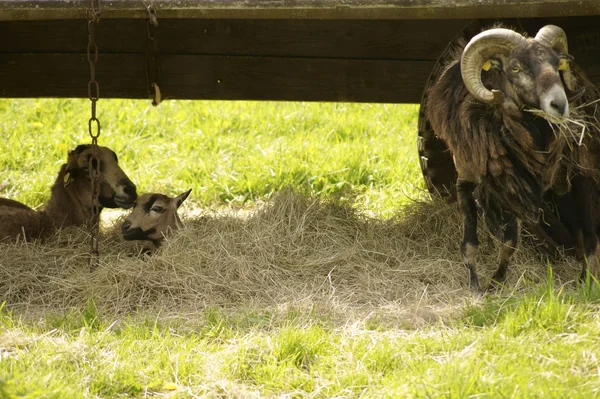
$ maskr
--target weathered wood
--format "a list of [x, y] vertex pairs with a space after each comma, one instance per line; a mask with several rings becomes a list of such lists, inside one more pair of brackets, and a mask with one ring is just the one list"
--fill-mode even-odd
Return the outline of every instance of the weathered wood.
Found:
[[[261, 19], [461, 19], [486, 18], [524, 18], [558, 16], [600, 15], [600, 1], [596, 0], [404, 0], [200, 0], [156, 0], [152, 2], [159, 11], [159, 17], [176, 18], [238, 18]], [[90, 5], [88, 0], [0, 0], [0, 20], [19, 20], [76, 19], [85, 18]], [[143, 3], [139, 0], [112, 0], [102, 2], [102, 15], [106, 18], [146, 18]]]
[[[159, 48], [161, 60], [161, 86], [163, 93], [171, 98], [340, 101], [375, 102], [419, 102], [429, 69], [449, 40], [458, 34], [471, 21], [459, 20], [366, 21], [346, 20], [325, 21], [317, 20], [180, 20], [159, 18]], [[64, 20], [60, 21], [0, 21], [0, 61], [0, 97], [86, 97], [89, 68], [85, 60], [87, 41], [87, 25], [85, 20]], [[96, 35], [100, 51], [98, 78], [102, 87], [102, 97], [148, 98], [145, 86], [146, 62], [145, 21], [136, 19], [105, 19], [99, 24]], [[600, 83], [600, 16], [511, 20], [509, 24], [534, 34], [543, 24], [553, 23], [563, 27], [568, 34], [570, 51], [596, 83]], [[489, 26], [493, 21], [481, 21], [482, 26]], [[223, 84], [215, 84], [216, 79], [221, 79]]]
[[[456, 20], [390, 21], [347, 21], [293, 20], [192, 20], [160, 19], [160, 52], [180, 54], [247, 55], [294, 57], [315, 57], [334, 58], [435, 60], [450, 39], [464, 29], [471, 21]], [[87, 45], [87, 22], [77, 20], [62, 20], [58, 21], [0, 21], [0, 52], [37, 52], [60, 53], [84, 52]], [[543, 25], [552, 23], [560, 26], [567, 32], [571, 52], [595, 56], [600, 48], [600, 16], [538, 19], [504, 20], [508, 25], [533, 33]], [[102, 53], [143, 53], [145, 49], [145, 21], [133, 19], [127, 20], [113, 19], [102, 21], [97, 28], [97, 39]], [[494, 20], [480, 22], [483, 26], [493, 24]]]
[[[413, 102], [417, 98], [433, 64], [431, 61], [387, 61], [296, 58], [177, 55], [166, 55], [161, 58], [161, 91], [166, 98], [177, 99], [229, 99], [386, 102], [392, 103]], [[86, 57], [78, 54], [5, 54], [0, 54], [0, 97], [86, 97], [89, 74]], [[100, 83], [101, 97], [147, 98], [144, 55], [131, 54], [105, 54], [97, 65], [97, 78]]]
[[[448, 36], [460, 31], [470, 22], [461, 20], [437, 21], [378, 21], [266, 20], [222, 20], [194, 19], [182, 20], [161, 18], [159, 22], [159, 51], [164, 54], [197, 54], [336, 58], [354, 59], [434, 60], [446, 44]], [[0, 21], [0, 37], [11, 39], [0, 41], [0, 52], [37, 52], [60, 53], [85, 52], [87, 44], [87, 22], [78, 20], [63, 20], [59, 21]], [[102, 53], [144, 53], [146, 44], [146, 21], [137, 19], [109, 19], [101, 21], [96, 30], [97, 42]]]

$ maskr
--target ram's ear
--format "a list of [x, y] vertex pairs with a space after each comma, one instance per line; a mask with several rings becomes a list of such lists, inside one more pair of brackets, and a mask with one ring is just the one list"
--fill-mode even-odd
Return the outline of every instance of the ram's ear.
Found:
[[193, 189], [189, 189], [189, 190], [183, 193], [176, 197], [175, 196], [176, 203], [176, 207], [179, 208], [182, 203], [187, 199], [192, 190]]
[[482, 70], [487, 72], [488, 71], [493, 68], [500, 68], [501, 66], [501, 62], [497, 60], [493, 59], [487, 59], [482, 66]]
[[566, 70], [570, 68], [570, 64], [574, 59], [573, 55], [568, 54], [564, 53], [559, 55], [559, 65], [558, 70], [562, 71]]
[[574, 61], [574, 57], [568, 54], [560, 54], [560, 63], [558, 68], [567, 96], [569, 102], [573, 102], [578, 100], [586, 93], [586, 83], [585, 85], [586, 78], [582, 75]]

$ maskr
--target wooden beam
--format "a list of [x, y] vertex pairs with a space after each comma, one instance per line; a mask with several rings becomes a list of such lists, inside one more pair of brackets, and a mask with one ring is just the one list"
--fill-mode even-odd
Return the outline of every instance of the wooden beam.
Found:
[[[470, 21], [459, 20], [437, 21], [413, 21], [297, 20], [239, 20], [187, 19], [183, 20], [160, 18], [159, 23], [159, 49], [162, 54], [187, 54], [288, 57], [338, 58], [349, 59], [435, 60], [447, 43], [448, 39], [459, 33]], [[13, 52], [81, 53], [86, 51], [88, 36], [86, 20], [62, 20], [58, 21], [0, 21], [0, 52]], [[96, 37], [101, 53], [144, 53], [146, 49], [146, 21], [138, 19], [106, 19], [96, 27]]]
[[[340, 101], [363, 102], [417, 103], [420, 99], [421, 91], [433, 65], [433, 61], [346, 60], [337, 59], [293, 58], [195, 55], [173, 55], [161, 56], [161, 91], [166, 98], [175, 99], [274, 100], [295, 101]], [[89, 79], [89, 70], [86, 57], [82, 54], [16, 54], [2, 53], [0, 57], [0, 97], [87, 97], [87, 83]], [[97, 67], [97, 79], [100, 85], [101, 97], [134, 98], [147, 98], [145, 67], [145, 56], [136, 54], [101, 54]]]
[[[257, 19], [407, 19], [467, 19], [490, 18], [521, 18], [596, 15], [600, 15], [600, 1], [596, 0], [398, 0], [193, 0], [153, 0], [153, 4], [158, 11], [159, 18], [234, 18]], [[0, 0], [0, 20], [30, 20], [81, 19], [86, 18], [90, 5], [88, 0]], [[105, 1], [101, 0], [102, 14], [103, 18], [145, 18], [146, 14], [143, 4], [140, 0], [117, 0]]]
[[[243, 20], [175, 19], [161, 18], [159, 24], [159, 50], [161, 62], [161, 86], [163, 93], [171, 98], [285, 100], [384, 102], [419, 102], [422, 90], [432, 66], [446, 44], [471, 22], [463, 20], [397, 20], [375, 21], [341, 20]], [[85, 20], [63, 20], [59, 21], [0, 21], [0, 61], [0, 97], [85, 97], [89, 68], [86, 62], [87, 25]], [[100, 51], [99, 76], [103, 97], [145, 98], [146, 44], [145, 21], [138, 19], [104, 19], [97, 28], [97, 39]], [[570, 52], [595, 83], [600, 83], [600, 16], [583, 17], [521, 19], [506, 22], [534, 35], [541, 26], [552, 23], [563, 27], [568, 34]], [[471, 35], [494, 21], [479, 20], [471, 29]]]

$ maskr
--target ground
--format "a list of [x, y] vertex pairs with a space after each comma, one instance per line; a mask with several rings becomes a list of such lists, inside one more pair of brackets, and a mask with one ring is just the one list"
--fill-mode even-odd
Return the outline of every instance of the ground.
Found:
[[[579, 265], [572, 259], [547, 260], [523, 242], [504, 289], [483, 296], [469, 291], [459, 251], [461, 224], [455, 206], [431, 200], [423, 189], [415, 151], [417, 106], [394, 105], [227, 102], [166, 102], [155, 108], [145, 101], [101, 100], [98, 105], [103, 129], [99, 142], [116, 150], [121, 166], [142, 191], [158, 191], [171, 195], [193, 188], [182, 215], [186, 223], [153, 257], [136, 256], [139, 245], [122, 241], [118, 233], [119, 214], [104, 215], [101, 266], [91, 272], [87, 264], [88, 236], [83, 229], [65, 229], [46, 242], [0, 244], [0, 398], [227, 397], [520, 397], [569, 398], [597, 396], [599, 388], [600, 324], [597, 314], [600, 293], [596, 286], [575, 284]], [[0, 100], [0, 194], [38, 207], [47, 200], [50, 186], [70, 147], [87, 142], [88, 100]], [[481, 278], [487, 280], [497, 264], [496, 243], [482, 233]]]

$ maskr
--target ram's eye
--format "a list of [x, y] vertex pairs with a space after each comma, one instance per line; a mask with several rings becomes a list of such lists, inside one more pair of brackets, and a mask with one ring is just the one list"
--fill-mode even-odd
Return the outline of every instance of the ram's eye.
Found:
[[520, 68], [518, 67], [513, 67], [511, 71], [514, 73], [518, 73], [520, 72]]
[[153, 206], [150, 210], [158, 213], [162, 213], [166, 210], [163, 207], [159, 206]]

